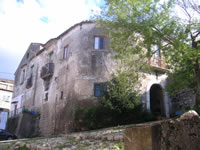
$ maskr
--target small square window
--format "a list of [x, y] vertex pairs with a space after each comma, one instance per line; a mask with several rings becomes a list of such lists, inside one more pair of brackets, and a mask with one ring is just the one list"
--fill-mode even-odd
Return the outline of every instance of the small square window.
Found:
[[63, 58], [66, 59], [68, 55], [68, 46], [64, 47], [64, 49]]
[[45, 99], [43, 100], [48, 101], [48, 93], [49, 92], [45, 93]]
[[53, 58], [54, 52], [53, 51], [49, 53], [49, 59], [52, 60]]
[[101, 49], [99, 50], [104, 49], [104, 37], [100, 37], [96, 36], [95, 38], [94, 36], [94, 49]]
[[51, 57], [55, 54], [54, 53], [53, 51], [49, 53], [50, 58]]
[[60, 99], [63, 99], [63, 94], [64, 94], [62, 90], [60, 94]]
[[107, 90], [107, 85], [104, 83], [98, 83], [94, 84], [94, 96], [96, 97], [100, 97], [105, 96], [105, 94]]

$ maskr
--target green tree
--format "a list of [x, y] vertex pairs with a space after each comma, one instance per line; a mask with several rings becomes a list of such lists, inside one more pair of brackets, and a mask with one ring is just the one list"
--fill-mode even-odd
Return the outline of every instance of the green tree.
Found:
[[99, 97], [99, 105], [86, 108], [78, 108], [76, 111], [75, 116], [75, 120], [77, 121], [81, 120], [84, 122], [82, 122], [86, 127], [90, 129], [94, 129], [112, 126], [128, 124], [135, 123], [143, 122], [152, 120], [156, 119], [147, 112], [143, 110], [143, 106], [140, 100], [139, 82], [137, 73], [130, 73], [129, 71], [125, 71], [124, 68], [122, 69], [118, 69], [120, 70], [116, 73], [112, 75], [112, 79], [108, 82], [107, 83], [107, 92], [105, 92], [103, 97]]
[[[100, 16], [96, 18], [102, 27], [106, 29], [106, 33], [111, 39], [111, 49], [117, 52], [116, 57], [128, 62], [127, 57], [131, 55], [136, 55], [138, 59], [132, 60], [132, 64], [137, 64], [138, 71], [142, 69], [147, 61], [155, 52], [151, 50], [153, 46], [157, 45], [162, 52], [166, 61], [170, 64], [169, 66], [172, 71], [170, 76], [173, 81], [171, 84], [175, 88], [171, 91], [177, 91], [182, 88], [189, 87], [200, 87], [200, 44], [200, 2], [197, 0], [168, 0], [164, 1], [158, 0], [106, 0], [106, 4]], [[137, 63], [142, 60], [145, 63]], [[180, 11], [174, 11], [178, 9]]]
[[103, 107], [110, 111], [113, 111], [114, 113], [118, 113], [122, 114], [132, 110], [136, 107], [141, 104], [140, 101], [139, 81], [137, 75], [137, 74], [123, 71], [119, 70], [117, 74], [113, 74], [112, 77], [111, 82], [110, 80], [107, 84], [107, 92], [106, 92], [104, 97], [100, 98], [100, 102]]

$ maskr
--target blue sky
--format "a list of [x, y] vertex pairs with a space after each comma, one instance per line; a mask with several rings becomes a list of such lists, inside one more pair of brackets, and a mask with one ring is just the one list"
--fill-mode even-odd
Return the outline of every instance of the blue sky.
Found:
[[0, 78], [14, 79], [14, 73], [28, 47], [31, 42], [45, 43], [48, 40], [57, 36], [73, 25], [84, 20], [88, 20], [92, 14], [100, 12], [100, 6], [105, 2], [102, 0], [0, 0], [0, 63]]

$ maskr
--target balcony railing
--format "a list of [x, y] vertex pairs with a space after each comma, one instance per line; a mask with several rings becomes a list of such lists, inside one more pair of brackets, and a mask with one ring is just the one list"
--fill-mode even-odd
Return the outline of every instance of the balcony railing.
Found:
[[50, 63], [46, 64], [46, 65], [42, 67], [40, 76], [43, 80], [44, 79], [48, 78], [52, 76], [54, 71], [54, 63]]
[[162, 59], [158, 57], [153, 57], [149, 59], [149, 64], [153, 67], [161, 69], [167, 69], [168, 66], [166, 62]]

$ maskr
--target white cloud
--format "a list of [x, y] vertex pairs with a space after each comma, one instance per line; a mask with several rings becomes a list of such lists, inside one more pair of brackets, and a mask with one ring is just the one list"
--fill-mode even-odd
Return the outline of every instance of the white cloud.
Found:
[[[56, 37], [67, 29], [71, 26], [81, 21], [89, 19], [90, 13], [91, 15], [91, 10], [100, 11], [100, 8], [96, 5], [101, 2], [98, 0], [38, 0], [25, 0], [18, 2], [15, 0], [0, 0], [0, 21], [1, 19], [0, 28], [0, 58], [2, 53], [7, 53], [7, 56], [14, 54], [21, 59], [28, 47], [31, 42], [35, 42], [44, 43], [50, 39]], [[18, 63], [20, 62], [16, 62], [16, 68]]]

